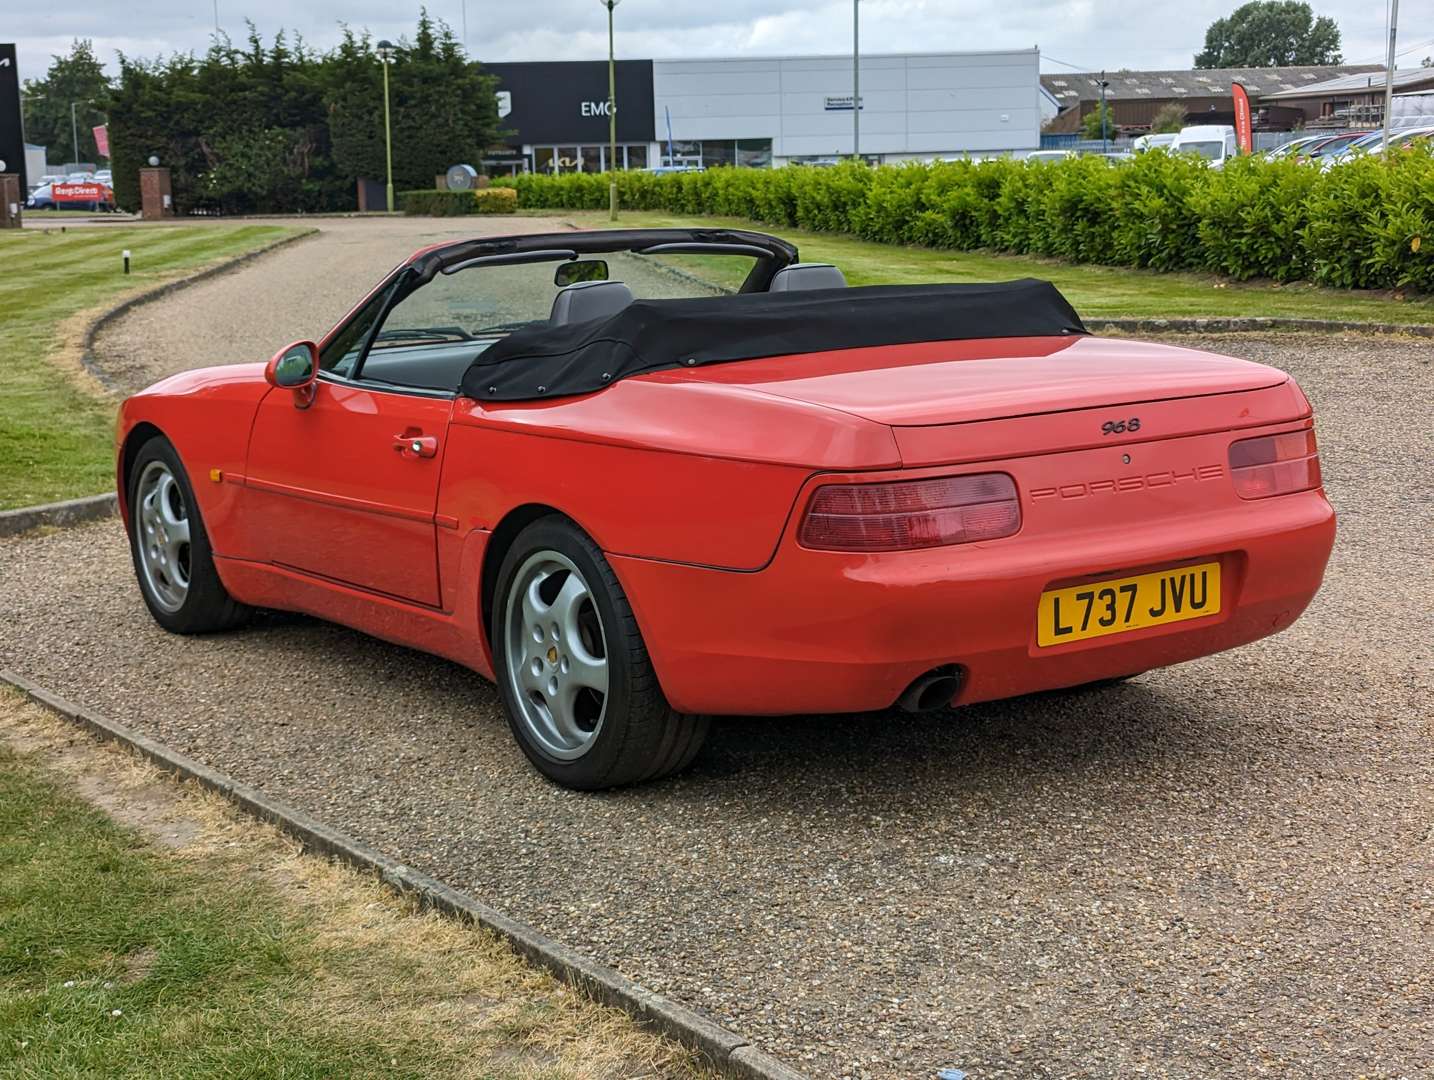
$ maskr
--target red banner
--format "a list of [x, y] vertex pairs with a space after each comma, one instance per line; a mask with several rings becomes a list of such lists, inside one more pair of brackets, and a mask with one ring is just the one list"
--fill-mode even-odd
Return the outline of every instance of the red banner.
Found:
[[107, 125], [102, 125], [104, 124], [93, 127], [93, 133], [97, 149], [99, 154], [107, 159], [110, 157], [110, 153], [108, 140]]
[[109, 202], [110, 192], [102, 183], [57, 183], [51, 187], [51, 197], [55, 203], [67, 202], [98, 203]]
[[1236, 137], [1238, 145], [1242, 153], [1249, 154], [1253, 152], [1252, 116], [1248, 95], [1244, 87], [1238, 83], [1232, 83]]

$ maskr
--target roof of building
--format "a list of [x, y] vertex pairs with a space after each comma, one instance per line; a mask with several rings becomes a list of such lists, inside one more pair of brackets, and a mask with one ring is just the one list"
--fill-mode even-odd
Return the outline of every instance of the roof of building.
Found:
[[[1362, 79], [1365, 72], [1384, 72], [1380, 65], [1320, 65], [1312, 66], [1232, 68], [1226, 69], [1141, 71], [1110, 71], [1103, 74], [1107, 82], [1106, 97], [1110, 101], [1227, 97], [1233, 82], [1240, 82], [1252, 97], [1260, 98], [1296, 91], [1340, 77]], [[1101, 73], [1072, 73], [1064, 74], [1041, 74], [1040, 82], [1064, 107], [1099, 98]]]
[[[1309, 96], [1325, 96], [1383, 87], [1387, 81], [1384, 67], [1377, 67], [1371, 70], [1337, 77], [1305, 86], [1300, 86], [1264, 96], [1282, 99], [1291, 99]], [[1417, 67], [1401, 70], [1396, 68], [1393, 81], [1396, 89], [1420, 85], [1427, 83], [1434, 85], [1434, 68]]]

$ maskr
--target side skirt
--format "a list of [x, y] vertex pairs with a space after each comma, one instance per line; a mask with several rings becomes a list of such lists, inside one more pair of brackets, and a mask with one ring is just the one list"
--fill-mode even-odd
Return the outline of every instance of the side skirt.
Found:
[[438, 611], [268, 563], [216, 556], [216, 567], [229, 593], [250, 606], [300, 612], [352, 628], [383, 640], [447, 658], [491, 679], [493, 674], [475, 612], [467, 621], [460, 615]]

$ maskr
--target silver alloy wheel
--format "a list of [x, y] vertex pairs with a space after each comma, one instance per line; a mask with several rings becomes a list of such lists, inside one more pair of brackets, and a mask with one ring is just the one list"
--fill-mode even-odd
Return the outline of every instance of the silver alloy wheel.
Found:
[[134, 525], [139, 561], [150, 598], [166, 612], [177, 612], [183, 605], [189, 591], [191, 568], [190, 524], [183, 492], [175, 476], [163, 461], [155, 460], [145, 466], [135, 490]]
[[602, 727], [609, 685], [609, 667], [604, 628], [590, 589], [574, 562], [557, 551], [547, 550], [535, 553], [521, 564], [509, 588], [504, 615], [507, 677], [523, 727], [544, 754], [559, 760], [574, 761], [586, 754]]

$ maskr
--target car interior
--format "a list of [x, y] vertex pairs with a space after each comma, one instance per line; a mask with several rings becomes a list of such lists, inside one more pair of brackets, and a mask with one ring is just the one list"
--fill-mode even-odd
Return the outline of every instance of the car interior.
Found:
[[[406, 347], [397, 345], [370, 351], [362, 364], [361, 381], [449, 393], [457, 391], [463, 375], [476, 357], [493, 344], [496, 338], [466, 338], [454, 342], [428, 343]], [[613, 280], [582, 280], [561, 287], [556, 294], [548, 320], [551, 325], [566, 325], [612, 317], [634, 301], [634, 294], [624, 282]], [[847, 287], [846, 278], [836, 266], [822, 263], [794, 263], [775, 273], [768, 291], [779, 293]]]

